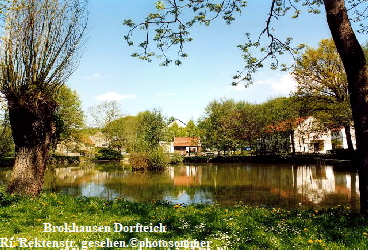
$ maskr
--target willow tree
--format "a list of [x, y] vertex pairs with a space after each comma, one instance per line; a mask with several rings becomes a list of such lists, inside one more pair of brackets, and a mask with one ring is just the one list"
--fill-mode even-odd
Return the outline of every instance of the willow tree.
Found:
[[[246, 42], [238, 47], [242, 49], [245, 62], [245, 67], [234, 76], [234, 85], [242, 81], [252, 82], [252, 74], [264, 65], [267, 59], [271, 59], [271, 68], [282, 67], [285, 71], [288, 67], [284, 64], [279, 64], [279, 57], [283, 54], [296, 55], [304, 46], [292, 46], [292, 38], [280, 39], [277, 35], [273, 23], [286, 14], [292, 12], [291, 17], [296, 18], [301, 14], [303, 9], [313, 13], [321, 13], [321, 7], [325, 9], [327, 22], [333, 39], [344, 66], [347, 78], [349, 95], [357, 141], [357, 149], [359, 153], [359, 167], [361, 203], [361, 212], [368, 214], [368, 84], [368, 65], [362, 48], [354, 32], [367, 32], [368, 0], [271, 0], [269, 12], [265, 21], [265, 26], [260, 30], [255, 39], [248, 32]], [[141, 51], [135, 52], [132, 56], [149, 61], [155, 57], [164, 59], [161, 65], [167, 65], [173, 62], [178, 65], [182, 64], [181, 60], [187, 56], [183, 49], [185, 43], [194, 40], [190, 36], [190, 29], [196, 24], [210, 25], [211, 21], [216, 18], [221, 17], [230, 24], [246, 5], [246, 0], [163, 0], [156, 2], [156, 10], [148, 15], [142, 22], [136, 23], [131, 20], [125, 20], [124, 24], [130, 28], [125, 38], [129, 45], [134, 45], [132, 38], [134, 31], [141, 31], [145, 32], [143, 39], [138, 45]], [[175, 61], [170, 57], [168, 51], [174, 47], [178, 47], [177, 54]], [[256, 57], [252, 54], [253, 48], [261, 50], [262, 56]], [[352, 27], [351, 20], [357, 21], [359, 25]], [[152, 43], [156, 45], [156, 49], [151, 48]]]
[[8, 192], [34, 196], [40, 193], [44, 179], [44, 174], [51, 138], [55, 130], [54, 121], [57, 108], [56, 95], [59, 89], [68, 79], [76, 68], [81, 55], [87, 23], [86, 2], [77, 0], [13, 0], [4, 15], [5, 19], [0, 56], [1, 63], [0, 80], [0, 91], [5, 97], [8, 103], [10, 122], [15, 146], [16, 156], [11, 178], [7, 187]]

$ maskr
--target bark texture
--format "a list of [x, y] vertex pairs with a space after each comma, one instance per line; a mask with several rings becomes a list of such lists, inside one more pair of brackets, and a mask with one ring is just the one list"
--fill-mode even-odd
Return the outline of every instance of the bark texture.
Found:
[[56, 108], [55, 102], [45, 97], [42, 97], [41, 94], [35, 95], [29, 92], [27, 94], [12, 96], [7, 96], [9, 107], [9, 113], [16, 153], [16, 158], [11, 177], [7, 187], [7, 192], [31, 196], [37, 196], [41, 192], [44, 179], [44, 174], [48, 157], [48, 153], [52, 135], [54, 131], [53, 119]]
[[356, 135], [358, 156], [359, 182], [361, 212], [368, 215], [368, 111], [368, 68], [363, 50], [359, 43], [351, 26], [345, 4], [345, 0], [324, 0], [328, 24], [337, 49], [343, 62], [348, 81], [348, 87]]
[[354, 152], [354, 148], [352, 140], [351, 129], [351, 127], [349, 126], [344, 126], [346, 139], [348, 147], [349, 152], [352, 153]]

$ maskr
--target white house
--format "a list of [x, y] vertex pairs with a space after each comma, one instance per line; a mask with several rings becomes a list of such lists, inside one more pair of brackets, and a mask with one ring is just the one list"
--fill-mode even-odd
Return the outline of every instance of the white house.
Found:
[[[322, 128], [315, 117], [308, 117], [300, 122], [294, 131], [294, 140], [295, 152], [310, 153], [326, 153], [330, 150], [337, 148], [348, 148], [345, 131], [345, 127], [337, 128], [332, 131], [326, 128]], [[352, 139], [354, 148], [356, 148], [355, 131], [352, 127], [351, 129]]]

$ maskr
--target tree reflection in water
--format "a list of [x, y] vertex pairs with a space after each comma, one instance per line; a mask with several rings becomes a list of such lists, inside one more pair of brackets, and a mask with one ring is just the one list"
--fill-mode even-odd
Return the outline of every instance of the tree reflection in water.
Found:
[[[358, 177], [355, 172], [344, 172], [334, 171], [333, 166], [319, 165], [252, 164], [210, 164], [183, 166], [172, 166], [161, 172], [135, 172], [121, 166], [112, 166], [113, 162], [104, 166], [89, 163], [81, 166], [71, 166], [55, 168], [47, 172], [44, 189], [79, 196], [100, 196], [109, 199], [121, 198], [133, 201], [150, 201], [154, 200], [167, 201], [174, 203], [216, 203], [228, 205], [233, 205], [239, 202], [255, 205], [275, 206], [285, 208], [307, 207], [316, 208], [343, 205], [358, 209], [359, 204]], [[0, 174], [0, 183], [5, 184], [10, 175], [10, 169], [1, 169]]]

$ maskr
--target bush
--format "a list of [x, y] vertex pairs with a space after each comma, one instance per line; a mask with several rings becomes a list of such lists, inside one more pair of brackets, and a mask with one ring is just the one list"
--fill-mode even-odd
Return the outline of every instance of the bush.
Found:
[[100, 148], [97, 153], [95, 157], [98, 160], [118, 160], [122, 159], [122, 156], [120, 152], [112, 149], [106, 148]]
[[161, 148], [159, 148], [154, 150], [149, 153], [149, 160], [150, 164], [149, 169], [152, 170], [156, 170], [163, 169], [166, 165], [167, 167], [168, 160], [169, 162], [168, 157], [163, 151]]
[[129, 160], [134, 170], [161, 170], [166, 166], [168, 162], [168, 158], [166, 154], [164, 153], [162, 149], [155, 149], [149, 152], [135, 152], [130, 155], [130, 159]]
[[171, 155], [170, 158], [170, 163], [173, 164], [179, 164], [183, 162], [184, 158], [183, 156], [177, 153], [175, 153]]
[[149, 158], [148, 153], [144, 152], [133, 152], [135, 153], [131, 153], [130, 156], [129, 161], [132, 166], [134, 170], [144, 170], [148, 169], [149, 165]]

